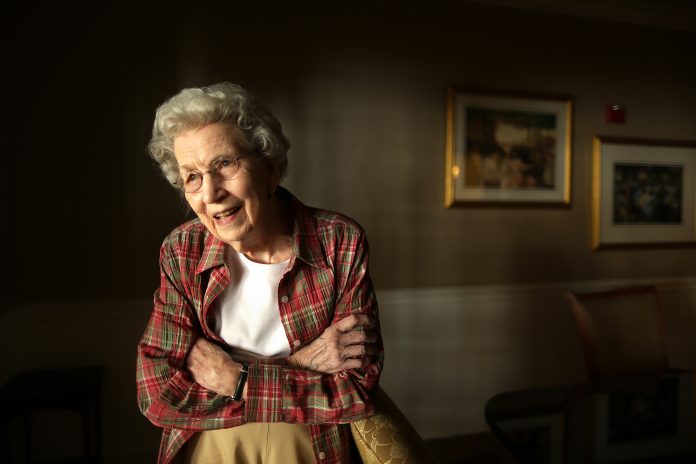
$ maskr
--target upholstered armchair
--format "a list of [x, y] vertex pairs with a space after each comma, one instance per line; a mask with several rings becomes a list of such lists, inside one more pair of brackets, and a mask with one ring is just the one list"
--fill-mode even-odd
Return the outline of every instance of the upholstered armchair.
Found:
[[589, 378], [593, 381], [605, 380], [613, 377], [648, 374], [659, 374], [668, 370], [668, 365], [665, 330], [660, 311], [660, 302], [657, 290], [654, 286], [641, 286], [613, 290], [585, 293], [574, 293], [568, 292], [564, 296], [569, 305], [578, 329], [582, 345]]
[[424, 464], [435, 463], [436, 460], [421, 437], [394, 403], [382, 389], [378, 388], [375, 396], [376, 414], [366, 419], [351, 423], [351, 430], [357, 449], [364, 464]]

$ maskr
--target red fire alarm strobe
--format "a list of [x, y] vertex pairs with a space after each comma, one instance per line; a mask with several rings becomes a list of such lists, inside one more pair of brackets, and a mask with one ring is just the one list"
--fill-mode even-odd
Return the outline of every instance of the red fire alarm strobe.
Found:
[[606, 104], [605, 107], [605, 121], [608, 123], [625, 123], [625, 106], [620, 104]]

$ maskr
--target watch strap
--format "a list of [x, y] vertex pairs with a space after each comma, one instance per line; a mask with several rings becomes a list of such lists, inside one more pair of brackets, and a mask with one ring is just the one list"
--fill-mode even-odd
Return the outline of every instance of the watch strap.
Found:
[[234, 393], [231, 397], [232, 400], [237, 401], [242, 401], [242, 394], [247, 380], [248, 374], [249, 363], [245, 361], [240, 361], [241, 366], [238, 383]]

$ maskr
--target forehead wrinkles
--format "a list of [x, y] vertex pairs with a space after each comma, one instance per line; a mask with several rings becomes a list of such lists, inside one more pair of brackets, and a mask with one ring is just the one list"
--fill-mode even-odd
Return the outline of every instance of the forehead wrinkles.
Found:
[[233, 132], [229, 128], [222, 125], [215, 125], [211, 126], [206, 126], [202, 128], [185, 131], [174, 139], [174, 153], [181, 170], [193, 170], [207, 167], [216, 160], [224, 156], [237, 156], [236, 142]]

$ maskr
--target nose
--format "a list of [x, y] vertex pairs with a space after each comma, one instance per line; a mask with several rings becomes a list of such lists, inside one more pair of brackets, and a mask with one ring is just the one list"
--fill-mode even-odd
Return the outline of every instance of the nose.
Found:
[[215, 203], [224, 196], [224, 189], [221, 188], [220, 180], [216, 176], [206, 173], [209, 175], [204, 175], [202, 181], [201, 190], [202, 198], [205, 203]]

